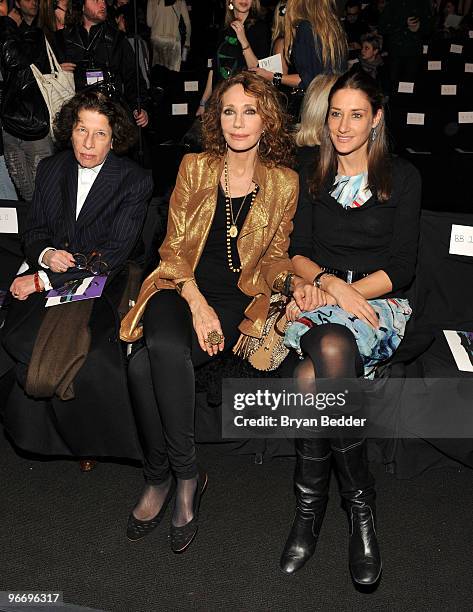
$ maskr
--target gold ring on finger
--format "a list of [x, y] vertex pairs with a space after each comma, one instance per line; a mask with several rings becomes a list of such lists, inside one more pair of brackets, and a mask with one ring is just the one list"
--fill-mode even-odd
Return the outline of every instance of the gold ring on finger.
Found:
[[223, 342], [224, 338], [223, 334], [222, 334], [216, 330], [213, 330], [208, 333], [207, 337], [208, 338], [204, 341], [211, 346], [218, 345]]

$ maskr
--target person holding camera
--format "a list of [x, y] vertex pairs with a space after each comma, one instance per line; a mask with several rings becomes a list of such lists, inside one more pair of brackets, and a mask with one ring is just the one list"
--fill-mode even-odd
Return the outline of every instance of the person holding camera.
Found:
[[95, 87], [116, 101], [124, 102], [132, 112], [138, 127], [145, 127], [148, 123], [148, 115], [142, 104], [142, 96], [146, 89], [146, 85], [141, 75], [136, 73], [134, 52], [127, 40], [125, 34], [107, 20], [107, 7], [106, 0], [83, 0], [81, 10], [77, 12], [76, 23], [55, 33], [55, 53], [63, 68], [74, 72], [76, 91], [79, 92], [87, 87]]

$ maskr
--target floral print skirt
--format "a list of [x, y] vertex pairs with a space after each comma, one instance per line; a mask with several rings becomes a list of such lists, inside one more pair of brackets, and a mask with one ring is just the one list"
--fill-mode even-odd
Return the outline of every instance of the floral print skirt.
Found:
[[301, 357], [300, 338], [314, 326], [330, 323], [342, 325], [350, 329], [354, 336], [364, 365], [364, 378], [373, 378], [376, 366], [390, 358], [399, 345], [404, 335], [405, 327], [412, 313], [408, 299], [390, 299], [376, 299], [368, 301], [378, 315], [379, 323], [379, 328], [375, 329], [365, 322], [350, 314], [337, 305], [320, 307], [313, 311], [301, 313], [300, 317], [287, 328], [284, 342], [287, 347], [295, 349]]

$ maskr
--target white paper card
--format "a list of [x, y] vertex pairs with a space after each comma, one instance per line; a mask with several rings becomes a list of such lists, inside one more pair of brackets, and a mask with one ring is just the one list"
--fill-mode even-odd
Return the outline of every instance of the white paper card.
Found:
[[407, 113], [407, 119], [406, 123], [409, 125], [424, 125], [425, 115], [424, 113]]
[[412, 82], [399, 82], [398, 88], [398, 92], [401, 93], [408, 93], [410, 94], [414, 92], [414, 83]]
[[458, 123], [473, 123], [473, 111], [465, 112], [461, 112], [461, 110], [458, 114]]
[[465, 72], [472, 73], [473, 73], [473, 63], [465, 63]]
[[429, 71], [433, 71], [442, 70], [442, 62], [440, 61], [428, 61], [428, 69]]
[[424, 55], [428, 54], [428, 45], [423, 45], [423, 53]]
[[441, 95], [456, 95], [457, 93], [457, 86], [455, 85], [441, 85]]
[[472, 39], [473, 37], [473, 30], [470, 30], [469, 33], [469, 38]]
[[17, 212], [15, 208], [0, 207], [0, 233], [9, 233], [18, 234], [18, 227]]
[[182, 103], [180, 104], [172, 104], [172, 115], [187, 115], [188, 113], [188, 104], [186, 103]]
[[469, 256], [473, 256], [473, 226], [460, 225], [452, 224], [449, 252], [451, 254]]
[[443, 330], [446, 339], [453, 356], [458, 369], [462, 371], [473, 372], [473, 336], [470, 332], [450, 330]]
[[277, 72], [281, 73], [283, 72], [282, 65], [282, 61], [281, 54], [277, 54], [258, 60], [258, 66], [269, 71], [270, 72], [275, 73]]
[[212, 68], [212, 65], [213, 63], [211, 58], [209, 58], [207, 63], [207, 67], [210, 68]]
[[199, 84], [198, 81], [185, 81], [184, 84], [184, 91], [187, 92], [197, 92], [199, 88]]
[[461, 54], [463, 51], [463, 47], [462, 45], [452, 44], [450, 46], [450, 53], [452, 53]]

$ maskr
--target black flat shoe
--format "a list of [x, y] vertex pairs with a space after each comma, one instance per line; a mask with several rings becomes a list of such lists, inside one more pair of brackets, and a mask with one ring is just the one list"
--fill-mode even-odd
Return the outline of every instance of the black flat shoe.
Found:
[[129, 541], [136, 541], [142, 539], [150, 533], [160, 524], [171, 499], [175, 493], [176, 483], [174, 479], [172, 479], [169, 490], [160, 510], [155, 517], [149, 520], [140, 520], [135, 517], [132, 511], [128, 518], [127, 529], [126, 534]]
[[208, 475], [204, 472], [199, 472], [196, 492], [194, 496], [193, 510], [194, 514], [193, 518], [186, 524], [180, 527], [176, 527], [171, 523], [170, 535], [171, 539], [171, 548], [174, 553], [182, 553], [187, 549], [194, 539], [198, 530], [198, 517], [201, 498], [207, 488], [208, 480]]

